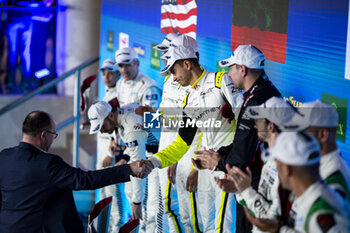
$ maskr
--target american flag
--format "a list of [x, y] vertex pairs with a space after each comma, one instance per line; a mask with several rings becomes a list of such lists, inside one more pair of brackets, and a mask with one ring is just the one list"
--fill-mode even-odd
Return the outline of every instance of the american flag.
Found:
[[162, 0], [161, 13], [161, 32], [166, 34], [171, 33], [178, 33], [185, 34], [194, 38], [195, 40], [196, 36], [197, 12], [197, 4], [196, 0]]

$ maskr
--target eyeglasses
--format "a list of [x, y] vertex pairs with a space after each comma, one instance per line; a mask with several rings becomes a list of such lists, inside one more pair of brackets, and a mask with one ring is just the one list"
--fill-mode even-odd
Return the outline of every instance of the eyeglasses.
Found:
[[54, 132], [53, 132], [46, 130], [46, 132], [47, 132], [54, 135], [53, 137], [55, 140], [58, 136], [58, 133]]

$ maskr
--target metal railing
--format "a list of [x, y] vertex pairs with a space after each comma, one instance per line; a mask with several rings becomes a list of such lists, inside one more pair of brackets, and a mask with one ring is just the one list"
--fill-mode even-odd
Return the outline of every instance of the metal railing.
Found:
[[81, 71], [85, 68], [98, 61], [99, 61], [99, 57], [97, 56], [91, 58], [74, 68], [66, 72], [58, 78], [54, 79], [48, 83], [29, 93], [10, 103], [0, 109], [0, 116], [8, 112], [17, 107], [50, 88], [56, 85], [60, 82], [63, 81], [73, 75], [75, 75], [74, 90], [74, 103], [73, 108], [74, 106], [73, 116], [69, 117], [65, 120], [57, 125], [57, 131], [58, 131], [74, 122], [73, 135], [73, 166], [78, 167], [79, 165], [79, 134], [80, 130], [79, 125], [79, 121], [81, 116], [80, 113], [80, 85]]

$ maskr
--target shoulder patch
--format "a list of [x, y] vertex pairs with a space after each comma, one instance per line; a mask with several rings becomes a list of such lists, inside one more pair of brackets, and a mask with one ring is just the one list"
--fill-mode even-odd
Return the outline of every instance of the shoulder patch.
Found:
[[221, 72], [219, 72], [215, 73], [215, 87], [220, 88], [221, 88], [221, 83], [222, 77], [225, 72], [223, 71]]
[[335, 220], [334, 219], [333, 214], [321, 214], [317, 216], [317, 223], [322, 231], [324, 233], [328, 232], [335, 224]]
[[[319, 216], [323, 216], [323, 218], [329, 218], [329, 214], [333, 219], [333, 214], [331, 213], [338, 213], [338, 211], [323, 198], [321, 197], [319, 197], [313, 204], [306, 215], [304, 229], [305, 227], [305, 229], [307, 233], [309, 229], [307, 229], [308, 227], [308, 223], [310, 219], [311, 216], [318, 211], [327, 211], [327, 214], [321, 214], [317, 215], [317, 217], [316, 221], [318, 222], [318, 220]], [[326, 232], [328, 231], [324, 231], [322, 232]], [[334, 222], [334, 219], [333, 220]]]
[[329, 185], [345, 199], [350, 198], [350, 191], [346, 180], [344, 176], [341, 172], [342, 171], [338, 170], [336, 171], [327, 177], [325, 179], [326, 183]]

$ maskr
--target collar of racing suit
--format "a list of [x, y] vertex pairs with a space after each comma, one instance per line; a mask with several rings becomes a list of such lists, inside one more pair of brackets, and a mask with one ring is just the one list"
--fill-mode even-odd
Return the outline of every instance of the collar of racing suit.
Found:
[[199, 77], [194, 83], [195, 84], [191, 85], [191, 88], [195, 87], [196, 84], [202, 79], [204, 75], [207, 71], [205, 69], [204, 68], [203, 71], [201, 75]]
[[265, 74], [264, 72], [263, 74], [261, 74], [258, 78], [250, 88], [250, 89], [243, 94], [243, 98], [246, 99], [256, 91], [257, 87], [259, 87], [264, 81], [268, 79], [266, 75]]

